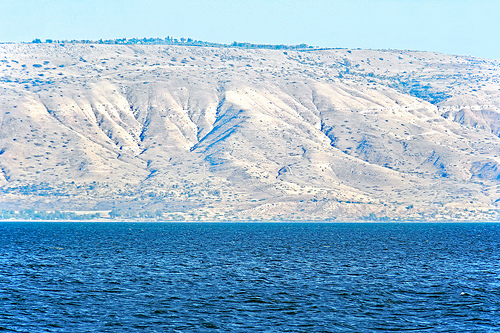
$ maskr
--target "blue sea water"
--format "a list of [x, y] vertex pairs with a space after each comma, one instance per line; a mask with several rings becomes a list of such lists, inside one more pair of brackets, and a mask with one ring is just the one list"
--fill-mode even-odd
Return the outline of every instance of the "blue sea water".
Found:
[[500, 224], [396, 224], [325, 224], [153, 223], [21, 223], [0, 223], [0, 331], [27, 332], [362, 332], [389, 331], [472, 332], [500, 332]]

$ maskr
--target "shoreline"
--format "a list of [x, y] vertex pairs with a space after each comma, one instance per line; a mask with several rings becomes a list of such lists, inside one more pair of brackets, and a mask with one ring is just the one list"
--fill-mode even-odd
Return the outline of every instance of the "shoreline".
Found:
[[198, 223], [199, 224], [302, 224], [381, 224], [444, 224], [459, 223], [461, 224], [472, 223], [476, 224], [483, 223], [491, 224], [500, 223], [500, 221], [486, 221], [458, 220], [412, 221], [364, 221], [358, 220], [350, 221], [346, 221], [304, 220], [263, 221], [261, 220], [231, 221], [200, 221], [196, 220], [188, 221], [158, 220], [118, 220], [108, 219], [86, 220], [32, 220], [21, 219], [17, 220], [0, 220], [0, 223], [71, 223], [167, 223], [190, 224]]

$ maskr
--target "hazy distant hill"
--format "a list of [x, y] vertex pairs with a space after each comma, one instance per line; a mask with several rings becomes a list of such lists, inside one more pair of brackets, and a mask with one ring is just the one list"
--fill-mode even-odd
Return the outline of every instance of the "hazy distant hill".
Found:
[[498, 219], [500, 160], [500, 67], [498, 61], [425, 52], [375, 50], [279, 50], [160, 45], [53, 44], [0, 44], [0, 209], [73, 210], [110, 210], [121, 215], [154, 212], [163, 219], [215, 220], [236, 219], [429, 219]]

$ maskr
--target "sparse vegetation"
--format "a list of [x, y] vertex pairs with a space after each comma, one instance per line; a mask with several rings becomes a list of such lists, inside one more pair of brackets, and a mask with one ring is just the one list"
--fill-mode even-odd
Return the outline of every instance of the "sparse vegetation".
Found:
[[[285, 45], [261, 44], [242, 42], [234, 42], [230, 44], [215, 43], [197, 40], [193, 40], [192, 38], [175, 38], [168, 36], [165, 38], [132, 38], [88, 40], [60, 40], [46, 39], [45, 43], [50, 44], [54, 43], [63, 44], [95, 44], [118, 45], [170, 45], [193, 46], [216, 47], [228, 47], [248, 49], [261, 49], [284, 50], [293, 50], [314, 49], [316, 48], [303, 43], [298, 45]], [[32, 43], [43, 43], [40, 39], [36, 38]]]
[[162, 38], [89, 41], [40, 41], [36, 43], [0, 45], [4, 59], [0, 59], [0, 115], [3, 128], [0, 143], [0, 195], [6, 218], [19, 218], [20, 213], [8, 215], [8, 209], [24, 211], [32, 207], [31, 218], [73, 218], [65, 212], [104, 211], [113, 219], [158, 221], [165, 220], [205, 221], [216, 220], [368, 220], [372, 221], [462, 219], [481, 216], [490, 221], [499, 217], [496, 195], [500, 124], [498, 120], [500, 93], [498, 63], [444, 55], [425, 55], [410, 51], [320, 49], [307, 46], [262, 45], [236, 42], [228, 45], [201, 42], [190, 39]]
[[48, 211], [38, 211], [31, 209], [18, 211], [8, 210], [0, 210], [0, 220], [91, 220], [100, 218], [102, 216], [98, 213], [82, 214], [78, 214], [74, 212]]

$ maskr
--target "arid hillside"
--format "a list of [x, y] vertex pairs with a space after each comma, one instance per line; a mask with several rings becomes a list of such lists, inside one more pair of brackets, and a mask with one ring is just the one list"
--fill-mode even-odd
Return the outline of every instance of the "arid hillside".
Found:
[[52, 44], [1, 44], [0, 52], [0, 210], [112, 211], [112, 216], [126, 217], [153, 214], [163, 220], [335, 220], [339, 221], [392, 219], [413, 220], [497, 220], [500, 216], [500, 137], [500, 62], [496, 61], [426, 52], [386, 50], [268, 50], [183, 46]]

